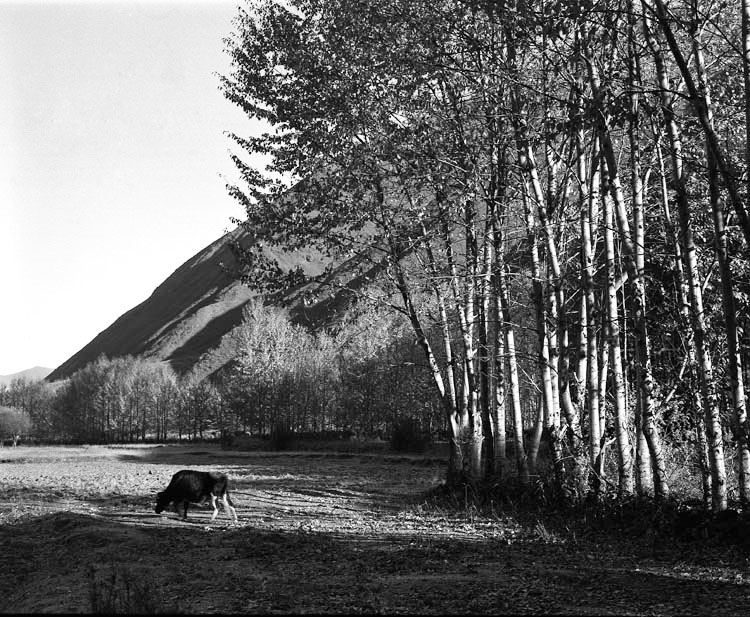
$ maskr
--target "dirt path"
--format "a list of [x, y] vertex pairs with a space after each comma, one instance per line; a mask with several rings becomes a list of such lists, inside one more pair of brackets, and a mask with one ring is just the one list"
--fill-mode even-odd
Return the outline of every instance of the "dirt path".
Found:
[[[103, 602], [115, 591], [132, 610], [193, 613], [435, 613], [667, 615], [734, 615], [746, 612], [750, 591], [744, 562], [716, 551], [668, 550], [642, 538], [604, 544], [516, 521], [510, 514], [481, 518], [421, 508], [421, 494], [441, 479], [443, 462], [416, 457], [306, 454], [232, 453], [209, 448], [167, 447], [117, 448], [91, 447], [0, 450], [0, 595], [2, 612], [91, 612], [92, 602]], [[224, 470], [229, 474], [240, 522], [233, 526], [222, 512], [211, 525], [209, 508], [192, 508], [187, 522], [153, 512], [154, 495], [183, 467]]]

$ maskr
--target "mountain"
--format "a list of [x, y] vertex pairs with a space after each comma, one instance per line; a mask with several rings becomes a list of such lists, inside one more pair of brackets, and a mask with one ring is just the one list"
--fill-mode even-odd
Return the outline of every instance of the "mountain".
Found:
[[[110, 358], [131, 355], [168, 363], [179, 374], [191, 372], [199, 379], [215, 372], [232, 359], [234, 351], [231, 332], [242, 320], [243, 307], [258, 295], [231, 273], [238, 271], [238, 263], [231, 247], [232, 242], [247, 247], [251, 238], [243, 228], [239, 227], [220, 238], [181, 265], [143, 302], [127, 312], [47, 376], [48, 382], [64, 379], [104, 354]], [[317, 277], [316, 281], [301, 285], [283, 294], [267, 297], [268, 302], [288, 308], [294, 321], [314, 326], [328, 320], [348, 302], [346, 291], [330, 292], [345, 277], [347, 286], [362, 284], [377, 267], [367, 263], [367, 256], [358, 256], [326, 272], [330, 260], [314, 250], [298, 250], [289, 253], [264, 246], [264, 256], [278, 259], [284, 269], [298, 267], [309, 277]]]
[[0, 375], [0, 385], [9, 385], [14, 379], [19, 378], [34, 381], [43, 379], [49, 375], [53, 370], [49, 368], [36, 366], [35, 367], [16, 373], [8, 375]]

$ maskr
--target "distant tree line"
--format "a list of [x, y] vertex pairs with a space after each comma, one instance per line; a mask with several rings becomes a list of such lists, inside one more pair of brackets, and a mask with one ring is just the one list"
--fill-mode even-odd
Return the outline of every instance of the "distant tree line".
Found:
[[363, 313], [348, 312], [343, 322], [333, 329], [316, 333], [292, 323], [285, 311], [257, 303], [246, 308], [244, 322], [231, 333], [237, 350], [235, 360], [218, 374], [200, 381], [190, 374], [178, 377], [166, 363], [135, 357], [100, 358], [74, 373], [68, 380], [53, 384], [19, 379], [0, 389], [0, 403], [16, 416], [25, 418], [24, 431], [11, 430], [10, 416], [5, 422], [0, 407], [0, 438], [10, 439], [13, 432], [41, 441], [73, 443], [122, 443], [227, 437], [239, 432], [268, 436], [280, 427], [294, 433], [336, 433], [367, 438], [388, 439], [395, 423], [408, 417], [426, 438], [439, 439], [446, 429], [439, 402], [435, 397], [419, 351], [398, 317], [372, 307]]

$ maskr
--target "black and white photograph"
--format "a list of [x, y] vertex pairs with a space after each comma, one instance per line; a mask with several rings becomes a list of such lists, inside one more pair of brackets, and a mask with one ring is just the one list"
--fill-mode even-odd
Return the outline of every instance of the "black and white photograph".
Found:
[[0, 0], [0, 614], [252, 614], [731, 616], [747, 614], [750, 593], [750, 0]]

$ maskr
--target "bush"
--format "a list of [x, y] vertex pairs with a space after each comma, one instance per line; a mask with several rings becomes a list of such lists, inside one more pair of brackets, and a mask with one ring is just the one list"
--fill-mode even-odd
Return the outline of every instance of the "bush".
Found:
[[422, 428], [417, 420], [413, 418], [400, 418], [394, 423], [391, 438], [391, 447], [398, 452], [412, 452], [421, 453], [425, 451], [430, 442], [429, 435]]
[[273, 450], [280, 451], [291, 449], [295, 442], [295, 433], [285, 422], [277, 422], [273, 427], [270, 434], [270, 445]]

